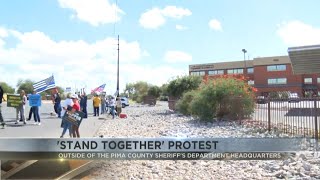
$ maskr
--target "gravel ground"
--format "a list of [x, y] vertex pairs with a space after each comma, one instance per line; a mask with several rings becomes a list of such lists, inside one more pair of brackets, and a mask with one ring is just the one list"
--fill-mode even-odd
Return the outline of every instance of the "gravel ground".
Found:
[[[267, 161], [236, 161], [194, 160], [190, 161], [184, 160], [179, 161], [173, 160], [154, 161], [154, 160], [97, 161], [88, 178], [93, 179], [279, 179], [320, 179], [320, 157], [315, 158], [312, 153], [306, 153], [304, 154], [296, 154], [295, 156], [283, 161], [277, 161], [273, 160]], [[271, 134], [255, 128], [241, 126], [234, 123], [204, 123], [197, 121], [190, 117], [182, 116], [168, 111], [167, 103], [159, 102], [156, 106], [152, 107], [140, 105], [135, 105], [128, 107], [122, 110], [130, 116], [126, 119], [117, 119], [113, 120], [108, 116], [98, 134], [107, 137], [199, 137], [270, 137], [279, 136], [284, 137], [287, 135], [279, 134]]]

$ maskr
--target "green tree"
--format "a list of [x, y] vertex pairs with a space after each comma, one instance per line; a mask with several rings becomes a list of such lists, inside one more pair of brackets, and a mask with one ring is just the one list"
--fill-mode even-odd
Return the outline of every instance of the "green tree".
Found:
[[163, 84], [160, 88], [161, 94], [159, 95], [164, 96], [168, 96], [169, 95], [168, 90], [168, 84]]
[[13, 94], [15, 91], [15, 89], [8, 85], [8, 84], [4, 82], [0, 82], [0, 85], [3, 89], [4, 93], [11, 94]]
[[143, 81], [138, 81], [138, 82], [134, 84], [134, 93], [132, 99], [139, 103], [141, 103], [143, 101], [143, 97], [147, 95], [148, 91], [148, 87], [149, 87], [148, 83]]
[[20, 79], [19, 79], [17, 84], [18, 90], [17, 88], [17, 93], [20, 93], [21, 90], [24, 90], [26, 94], [31, 94], [33, 91], [33, 85], [35, 82], [29, 79], [24, 80]]
[[168, 84], [163, 84], [160, 88], [160, 101], [168, 101], [168, 94], [169, 96], [168, 91]]
[[155, 98], [159, 98], [160, 96], [161, 91], [160, 87], [159, 87], [155, 85], [150, 85], [148, 88], [148, 95], [154, 96]]
[[131, 98], [134, 93], [134, 83], [129, 83], [125, 85], [127, 86], [126, 87], [124, 91], [125, 94], [128, 94], [129, 98], [130, 96]]
[[143, 101], [143, 97], [147, 95], [148, 95], [148, 91], [150, 86], [147, 82], [141, 81], [137, 81], [139, 82], [126, 84], [125, 93], [127, 93], [131, 99], [139, 103], [141, 103]]
[[199, 76], [181, 76], [183, 77], [178, 77], [175, 79], [169, 82], [167, 89], [167, 91], [170, 96], [174, 96], [179, 98], [182, 97], [183, 93], [184, 93], [191, 90], [197, 89], [202, 81], [201, 77]]

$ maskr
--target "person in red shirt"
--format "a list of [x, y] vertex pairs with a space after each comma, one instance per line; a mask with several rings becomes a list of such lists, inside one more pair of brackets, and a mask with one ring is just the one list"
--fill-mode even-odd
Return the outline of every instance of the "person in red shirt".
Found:
[[[79, 111], [80, 111], [80, 105], [78, 99], [78, 97], [75, 93], [71, 98], [73, 102], [72, 112]], [[76, 138], [80, 138], [79, 127], [75, 125], [72, 125], [72, 130], [73, 138], [78, 137]]]

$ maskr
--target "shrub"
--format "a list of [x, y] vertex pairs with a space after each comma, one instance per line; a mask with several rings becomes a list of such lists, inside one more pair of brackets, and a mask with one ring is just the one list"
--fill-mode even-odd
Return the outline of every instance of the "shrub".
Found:
[[197, 92], [195, 91], [189, 91], [187, 92], [183, 95], [183, 96], [176, 104], [176, 109], [181, 113], [186, 115], [190, 115], [191, 111], [190, 106], [191, 103], [190, 102], [194, 99], [194, 95], [195, 96]]
[[208, 121], [212, 120], [215, 116], [217, 108], [217, 102], [213, 100], [210, 97], [209, 99], [207, 98], [214, 94], [212, 90], [210, 93], [210, 87], [209, 87], [205, 89], [202, 89], [199, 91], [191, 102], [190, 108], [191, 112], [192, 115], [197, 117], [201, 119], [200, 120]]
[[178, 104], [178, 109], [181, 113], [186, 114], [190, 114], [194, 116], [198, 117], [202, 120], [208, 121], [213, 119], [214, 117], [221, 118], [225, 117], [231, 119], [235, 120], [246, 116], [250, 116], [253, 112], [255, 103], [254, 98], [254, 93], [255, 89], [248, 85], [243, 77], [238, 78], [230, 76], [224, 76], [219, 78], [212, 80], [205, 79], [198, 89], [185, 94]]

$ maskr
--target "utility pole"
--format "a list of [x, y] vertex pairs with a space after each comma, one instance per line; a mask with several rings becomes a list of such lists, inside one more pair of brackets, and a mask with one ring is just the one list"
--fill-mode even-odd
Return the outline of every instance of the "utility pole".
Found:
[[119, 46], [119, 34], [118, 37], [118, 50], [117, 48], [118, 52], [117, 67], [117, 97], [119, 97], [119, 49], [120, 51]]

